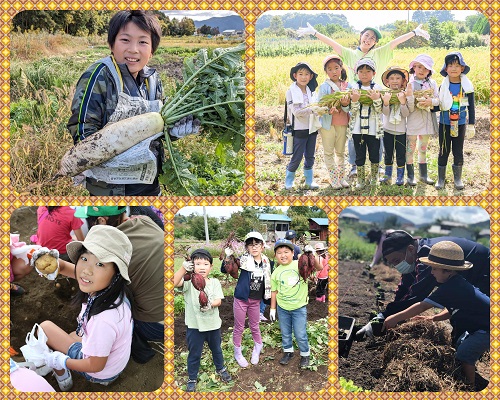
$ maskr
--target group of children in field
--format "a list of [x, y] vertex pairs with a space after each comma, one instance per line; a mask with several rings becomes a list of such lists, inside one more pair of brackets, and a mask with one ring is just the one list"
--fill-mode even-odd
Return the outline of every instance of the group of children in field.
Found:
[[[254, 343], [250, 361], [254, 365], [258, 364], [260, 355], [264, 345], [259, 327], [260, 317], [260, 304], [262, 300], [270, 304], [270, 319], [273, 323], [278, 317], [282, 338], [283, 357], [279, 360], [281, 365], [287, 365], [294, 356], [292, 333], [295, 337], [300, 351], [300, 368], [307, 368], [310, 364], [310, 349], [306, 330], [307, 322], [308, 284], [299, 274], [298, 260], [294, 258], [294, 244], [288, 239], [278, 240], [274, 247], [275, 257], [277, 265], [272, 269], [274, 265], [263, 252], [265, 244], [263, 236], [258, 232], [252, 231], [247, 234], [244, 241], [246, 251], [239, 259], [239, 274], [234, 293], [233, 309], [234, 317], [233, 343], [234, 347], [234, 357], [240, 367], [246, 368], [249, 364], [242, 351], [242, 339], [246, 317]], [[222, 322], [218, 311], [223, 295], [220, 283], [215, 277], [207, 277], [212, 267], [213, 259], [209, 252], [203, 249], [198, 249], [191, 253], [190, 261], [185, 261], [174, 276], [174, 286], [182, 288], [185, 301], [185, 321], [187, 328], [187, 341], [189, 353], [187, 363], [188, 377], [186, 391], [195, 392], [203, 345], [206, 340], [211, 351], [217, 374], [224, 383], [233, 380], [224, 364], [221, 347], [221, 329]], [[321, 242], [315, 245], [316, 254], [311, 246], [304, 251], [312, 251], [315, 259], [315, 270], [319, 272], [318, 285], [322, 294], [317, 300], [325, 302], [325, 291], [328, 274], [328, 260], [326, 249]], [[194, 288], [192, 282], [184, 279], [187, 272], [201, 274], [206, 282], [204, 290], [209, 300], [208, 306], [200, 307], [199, 299], [200, 291]], [[226, 257], [232, 257], [232, 251], [226, 248]], [[221, 271], [226, 272], [225, 265], [227, 258], [221, 266]]]
[[[286, 170], [285, 189], [290, 190], [294, 184], [295, 174], [303, 157], [306, 189], [318, 189], [313, 179], [316, 137], [320, 132], [331, 186], [335, 189], [349, 188], [344, 161], [346, 140], [351, 139], [354, 148], [357, 177], [356, 189], [364, 188], [366, 175], [365, 168], [367, 151], [370, 164], [369, 185], [375, 185], [379, 183], [392, 184], [394, 155], [396, 159], [396, 185], [404, 185], [405, 169], [407, 177], [406, 183], [411, 186], [417, 185], [414, 169], [414, 154], [418, 149], [418, 166], [421, 182], [443, 189], [445, 184], [446, 169], [449, 155], [453, 152], [453, 165], [454, 187], [459, 190], [465, 188], [462, 179], [464, 139], [473, 137], [475, 133], [474, 89], [472, 84], [466, 76], [470, 69], [459, 52], [452, 52], [446, 55], [440, 74], [445, 78], [439, 87], [432, 77], [434, 61], [428, 54], [418, 54], [409, 65], [409, 71], [399, 66], [392, 66], [383, 71], [378, 71], [376, 63], [372, 58], [361, 58], [354, 66], [358, 81], [347, 82], [347, 73], [341, 57], [335, 54], [327, 56], [322, 63], [327, 77], [318, 92], [318, 103], [327, 95], [337, 92], [343, 92], [339, 104], [330, 108], [314, 104], [313, 93], [317, 85], [317, 74], [307, 62], [300, 62], [291, 68], [290, 75], [293, 82], [286, 94], [287, 105], [293, 128], [293, 153]], [[430, 136], [439, 133], [438, 178], [436, 183], [428, 177], [426, 152]], [[379, 180], [379, 169], [381, 141], [383, 142], [385, 173]], [[382, 74], [382, 81], [386, 89], [374, 82], [375, 74]], [[439, 111], [439, 124], [435, 113]]]

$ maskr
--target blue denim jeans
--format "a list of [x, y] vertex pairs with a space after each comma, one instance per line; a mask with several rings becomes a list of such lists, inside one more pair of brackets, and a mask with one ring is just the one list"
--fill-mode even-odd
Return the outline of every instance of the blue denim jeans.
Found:
[[[82, 346], [82, 342], [75, 342], [69, 346], [67, 355], [72, 359], [83, 359], [83, 355], [81, 351]], [[79, 374], [85, 377], [85, 379], [91, 382], [98, 383], [103, 385], [107, 385], [114, 381], [118, 378], [120, 374], [114, 376], [109, 378], [103, 379], [96, 378], [91, 376], [85, 372], [75, 371]]]
[[300, 351], [300, 356], [309, 356], [310, 352], [306, 330], [307, 322], [307, 311], [306, 306], [301, 307], [301, 308], [289, 311], [282, 309], [278, 304], [277, 310], [280, 328], [282, 336], [282, 345], [284, 352], [293, 352], [292, 330]]
[[266, 307], [266, 305], [263, 300], [261, 300], [260, 305], [260, 312], [262, 315], [265, 311]]

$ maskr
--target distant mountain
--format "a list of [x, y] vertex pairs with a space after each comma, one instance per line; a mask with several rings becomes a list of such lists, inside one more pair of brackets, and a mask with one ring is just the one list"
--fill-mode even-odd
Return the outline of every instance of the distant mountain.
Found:
[[364, 222], [375, 223], [380, 226], [384, 223], [387, 218], [396, 216], [398, 218], [397, 221], [398, 224], [401, 225], [409, 224], [417, 226], [417, 224], [408, 219], [404, 218], [397, 214], [383, 211], [370, 213], [365, 214], [356, 212], [353, 208], [349, 208], [344, 212], [354, 214], [358, 216], [360, 221]]
[[306, 27], [308, 21], [312, 26], [319, 24], [323, 25], [336, 24], [341, 26], [346, 29], [350, 29], [350, 26], [345, 15], [333, 14], [326, 13], [320, 14], [312, 14], [304, 12], [293, 12], [280, 15], [265, 14], [258, 19], [256, 23], [256, 30], [260, 30], [265, 28], [269, 28], [271, 19], [276, 16], [282, 19], [284, 28], [298, 29], [300, 27]]
[[219, 32], [223, 32], [225, 30], [245, 30], [244, 20], [239, 16], [235, 15], [236, 16], [214, 17], [200, 21], [194, 21], [195, 27], [199, 28], [205, 25], [212, 27], [219, 27]]

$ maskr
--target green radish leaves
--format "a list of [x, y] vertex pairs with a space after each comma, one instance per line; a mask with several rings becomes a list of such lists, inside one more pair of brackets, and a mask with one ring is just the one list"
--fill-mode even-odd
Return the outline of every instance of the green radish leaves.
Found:
[[[227, 158], [220, 152], [233, 150], [237, 152], [243, 149], [245, 134], [245, 112], [244, 107], [245, 85], [245, 73], [243, 61], [245, 46], [244, 42], [236, 47], [199, 50], [195, 57], [184, 59], [183, 78], [185, 83], [177, 85], [176, 94], [167, 100], [161, 111], [165, 124], [165, 132], [177, 121], [183, 117], [191, 114], [201, 122], [202, 134], [210, 141], [217, 144], [218, 157], [222, 159]], [[161, 181], [171, 189], [178, 186], [181, 190], [174, 191], [193, 195], [200, 194], [195, 183], [197, 177], [189, 171], [189, 163], [179, 151], [169, 157], [163, 168], [167, 176], [162, 176]], [[168, 154], [176, 147], [166, 137]]]

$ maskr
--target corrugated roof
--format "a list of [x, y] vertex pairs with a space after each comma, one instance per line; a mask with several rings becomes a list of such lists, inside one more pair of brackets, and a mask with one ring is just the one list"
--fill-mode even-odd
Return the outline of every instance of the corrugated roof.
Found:
[[310, 220], [311, 220], [317, 224], [321, 226], [328, 226], [328, 218], [310, 218]]
[[291, 218], [286, 215], [280, 214], [271, 214], [263, 213], [265, 214], [260, 214], [258, 218], [262, 221], [278, 221], [291, 222]]

